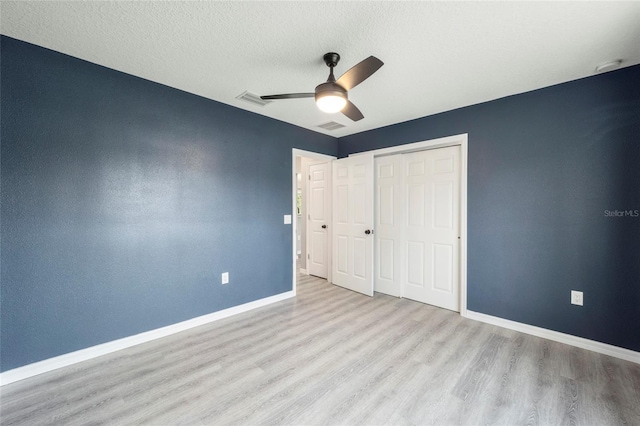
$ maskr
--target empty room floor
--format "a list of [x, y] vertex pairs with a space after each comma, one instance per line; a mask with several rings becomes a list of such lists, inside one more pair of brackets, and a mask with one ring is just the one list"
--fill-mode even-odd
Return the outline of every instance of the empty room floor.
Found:
[[25, 424], [98, 424], [317, 425], [364, 424], [369, 425], [474, 424], [514, 425], [519, 424], [640, 425], [640, 365], [460, 317], [457, 313], [415, 302], [377, 294], [373, 299], [329, 284], [324, 280], [302, 275], [298, 281], [297, 297], [233, 317], [2, 387], [0, 391], [0, 418], [2, 425]]

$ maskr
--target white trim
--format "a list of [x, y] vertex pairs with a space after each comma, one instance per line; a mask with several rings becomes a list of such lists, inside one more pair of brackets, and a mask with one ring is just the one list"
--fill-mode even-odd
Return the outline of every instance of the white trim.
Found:
[[[292, 219], [293, 217], [292, 226], [292, 290], [294, 297], [296, 294], [297, 259], [296, 240], [297, 216], [296, 207], [297, 187], [296, 164], [296, 157], [303, 157], [310, 158], [321, 161], [331, 161], [336, 159], [336, 157], [324, 154], [293, 148], [292, 149]], [[331, 283], [331, 261], [329, 257], [328, 264], [328, 275], [327, 280]], [[327, 241], [328, 247], [331, 247], [330, 233]], [[332, 209], [330, 205], [328, 209]]]
[[470, 319], [498, 326], [531, 335], [562, 343], [573, 346], [640, 364], [640, 352], [638, 352], [623, 348], [588, 339], [530, 325], [467, 310], [464, 316]]
[[299, 272], [301, 273], [299, 274], [309, 275], [307, 269], [300, 268]]
[[460, 272], [459, 276], [460, 282], [460, 314], [465, 317], [467, 313], [467, 223], [467, 202], [468, 162], [468, 136], [466, 133], [461, 141], [460, 147], [461, 153], [460, 162], [461, 171], [460, 188]]
[[0, 373], [0, 386], [2, 386], [44, 373], [114, 352], [123, 349], [171, 335], [180, 332], [248, 311], [294, 297], [296, 295], [291, 291], [283, 293], [233, 307], [153, 330], [115, 340], [30, 364]]
[[460, 309], [460, 315], [466, 316], [467, 312], [467, 190], [468, 168], [468, 133], [407, 144], [394, 146], [371, 151], [367, 151], [351, 154], [348, 156], [367, 155], [373, 154], [374, 158], [387, 155], [392, 155], [453, 146], [461, 146], [461, 157], [460, 216]]
[[468, 140], [468, 133], [445, 137], [412, 143], [388, 147], [370, 151], [365, 151], [351, 154], [348, 156], [366, 155], [373, 154], [374, 157], [402, 153], [407, 153], [415, 151], [421, 151], [427, 149], [433, 149], [443, 147], [466, 144]]

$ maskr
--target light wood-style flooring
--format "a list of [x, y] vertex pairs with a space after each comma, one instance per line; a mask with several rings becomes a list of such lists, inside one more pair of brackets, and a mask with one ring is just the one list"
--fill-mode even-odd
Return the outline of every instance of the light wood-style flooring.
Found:
[[424, 424], [461, 425], [640, 425], [640, 365], [463, 318], [456, 313], [411, 301], [377, 294], [373, 299], [329, 284], [324, 280], [301, 275], [297, 297], [227, 319], [2, 387], [0, 391], [0, 421], [2, 425], [175, 424], [236, 425], [419, 425]]

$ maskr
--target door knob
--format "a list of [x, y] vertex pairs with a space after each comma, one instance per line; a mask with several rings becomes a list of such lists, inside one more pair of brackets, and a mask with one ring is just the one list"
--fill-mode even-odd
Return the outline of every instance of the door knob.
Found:
[[365, 234], [370, 235], [368, 234], [373, 234], [373, 230], [367, 230], [369, 229], [365, 230]]
[[325, 225], [320, 226], [323, 228], [321, 229], [325, 229], [328, 227]]

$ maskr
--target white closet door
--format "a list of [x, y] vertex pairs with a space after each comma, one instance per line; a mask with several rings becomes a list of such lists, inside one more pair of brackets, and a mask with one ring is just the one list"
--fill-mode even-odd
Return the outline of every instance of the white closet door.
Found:
[[402, 180], [402, 154], [397, 154], [392, 156], [378, 157], [375, 160], [376, 190], [375, 209], [376, 223], [375, 227], [374, 278], [374, 291], [398, 297], [401, 296], [402, 259], [403, 243], [402, 239], [403, 233], [403, 209]]
[[308, 230], [309, 252], [307, 269], [309, 274], [323, 278], [327, 278], [328, 266], [328, 226], [330, 223], [329, 198], [329, 191], [328, 184], [331, 167], [329, 162], [314, 164], [309, 166], [309, 189], [308, 204], [309, 208], [308, 219]]
[[460, 146], [429, 150], [403, 155], [404, 169], [405, 218], [405, 276], [403, 280], [403, 296], [411, 299], [456, 311], [460, 310], [459, 291], [460, 181]]
[[373, 189], [374, 185], [373, 166], [373, 155], [359, 155], [333, 161], [333, 202], [332, 243], [333, 247], [332, 280], [335, 284], [373, 297]]

